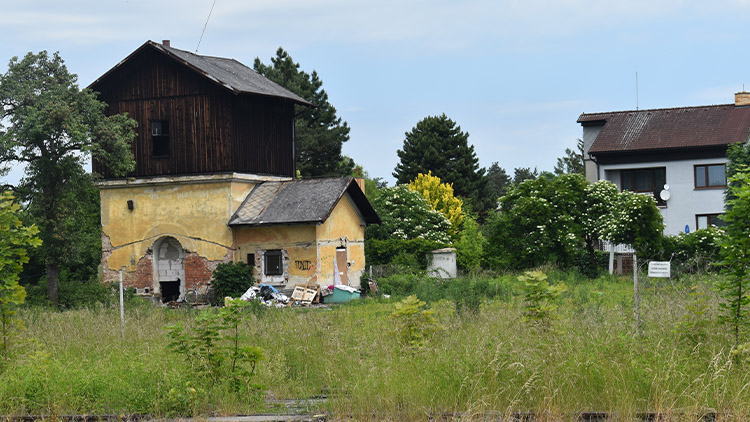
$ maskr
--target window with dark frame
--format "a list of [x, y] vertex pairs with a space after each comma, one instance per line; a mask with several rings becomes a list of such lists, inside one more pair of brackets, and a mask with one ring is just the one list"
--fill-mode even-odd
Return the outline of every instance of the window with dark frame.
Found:
[[710, 164], [706, 165], [694, 165], [694, 173], [695, 187], [696, 189], [719, 188], [724, 188], [726, 185], [726, 175], [725, 164]]
[[696, 215], [696, 225], [697, 229], [704, 229], [710, 226], [721, 227], [725, 227], [727, 223], [719, 217], [723, 214], [703, 214], [701, 215]]
[[157, 157], [165, 157], [170, 155], [170, 139], [169, 120], [153, 120], [151, 123], [152, 147], [152, 156]]
[[666, 168], [662, 167], [658, 168], [649, 168], [626, 170], [621, 170], [621, 189], [641, 193], [649, 193], [653, 195], [656, 200], [658, 206], [665, 206], [666, 202], [660, 198], [660, 193], [666, 183]]
[[280, 250], [269, 250], [264, 253], [265, 266], [264, 264], [264, 275], [279, 275], [283, 274], [282, 255]]

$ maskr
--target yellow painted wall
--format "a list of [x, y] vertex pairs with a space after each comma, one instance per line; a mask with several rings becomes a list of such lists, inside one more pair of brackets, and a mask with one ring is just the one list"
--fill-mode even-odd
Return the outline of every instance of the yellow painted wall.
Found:
[[[364, 228], [362, 221], [352, 204], [345, 197], [337, 204], [329, 217], [324, 223], [314, 226], [280, 226], [258, 227], [238, 227], [234, 229], [236, 251], [235, 261], [246, 261], [248, 254], [255, 254], [256, 280], [265, 283], [274, 283], [283, 282], [288, 287], [307, 282], [315, 281], [324, 286], [334, 283], [333, 261], [337, 247], [347, 247], [347, 261], [351, 263], [347, 274], [350, 285], [359, 286], [359, 278], [364, 268]], [[285, 250], [284, 276], [274, 278], [263, 275], [263, 251], [273, 249]]]
[[[317, 265], [315, 234], [315, 226], [270, 226], [266, 227], [234, 227], [235, 261], [245, 262], [248, 254], [255, 254], [256, 280], [263, 283], [277, 283], [282, 282], [290, 286], [315, 280]], [[284, 262], [284, 272], [283, 276], [269, 277], [263, 275], [262, 264], [262, 252], [274, 249], [281, 249], [286, 251]]]
[[[114, 271], [122, 269], [133, 272], [137, 262], [157, 239], [167, 235], [176, 238], [184, 248], [212, 261], [222, 260], [232, 248], [233, 242], [232, 232], [227, 225], [228, 220], [254, 185], [250, 182], [226, 180], [206, 183], [194, 183], [174, 181], [165, 185], [139, 184], [114, 186], [110, 185], [100, 185], [102, 232], [108, 237], [113, 249], [106, 263], [109, 270]], [[127, 206], [128, 199], [134, 201], [134, 210], [130, 211]]]
[[318, 259], [320, 271], [318, 277], [325, 285], [334, 283], [334, 258], [337, 247], [347, 247], [347, 260], [350, 264], [347, 271], [348, 284], [355, 287], [360, 285], [360, 277], [365, 268], [364, 241], [364, 223], [347, 196], [345, 195], [336, 206], [327, 220], [316, 228], [316, 234], [318, 245]]

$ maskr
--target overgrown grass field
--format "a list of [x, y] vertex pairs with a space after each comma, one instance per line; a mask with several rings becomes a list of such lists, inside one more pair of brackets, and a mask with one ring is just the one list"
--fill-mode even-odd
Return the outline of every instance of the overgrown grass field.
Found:
[[[36, 308], [24, 309], [21, 314], [27, 328], [11, 362], [0, 376], [0, 414], [80, 414], [229, 415], [269, 411], [264, 398], [303, 398], [326, 394], [330, 400], [309, 411], [328, 411], [334, 419], [373, 420], [422, 420], [461, 412], [466, 420], [489, 413], [533, 412], [552, 418], [567, 419], [582, 411], [610, 411], [627, 421], [640, 412], [658, 412], [690, 419], [714, 411], [720, 420], [750, 420], [750, 354], [742, 349], [732, 351], [733, 340], [729, 328], [716, 323], [718, 303], [709, 277], [678, 280], [643, 280], [640, 335], [634, 331], [632, 278], [603, 278], [589, 281], [570, 274], [551, 272], [549, 280], [569, 285], [549, 329], [536, 328], [523, 320], [523, 301], [515, 276], [460, 280], [444, 283], [418, 277], [384, 280], [384, 289], [408, 288], [429, 303], [440, 326], [420, 346], [406, 347], [398, 339], [399, 319], [392, 316], [398, 299], [367, 299], [337, 307], [312, 309], [271, 309], [247, 319], [242, 328], [246, 343], [263, 348], [264, 356], [252, 381], [258, 388], [237, 390], [228, 384], [200, 378], [179, 354], [169, 350], [164, 327], [181, 321], [189, 328], [199, 311], [163, 309], [136, 303], [126, 309], [125, 341], [121, 339], [118, 309], [109, 307], [57, 312]], [[464, 302], [460, 312], [456, 312], [457, 293], [473, 291], [481, 297], [481, 289], [490, 292], [478, 308]]]

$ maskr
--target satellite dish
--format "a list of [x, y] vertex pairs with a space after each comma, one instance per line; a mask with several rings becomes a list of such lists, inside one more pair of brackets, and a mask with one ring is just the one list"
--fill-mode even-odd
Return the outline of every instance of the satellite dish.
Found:
[[669, 185], [667, 184], [666, 183], [663, 187], [664, 190], [669, 191]]
[[[662, 190], [659, 195], [662, 200], [665, 201], [670, 200], [668, 199], [672, 196], [671, 195], [670, 191], [666, 190]], [[666, 185], [665, 186], [666, 188]]]

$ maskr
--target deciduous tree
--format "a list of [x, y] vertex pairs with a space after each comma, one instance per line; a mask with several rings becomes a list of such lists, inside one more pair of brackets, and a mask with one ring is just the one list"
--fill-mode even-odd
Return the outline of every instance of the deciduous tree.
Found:
[[271, 65], [266, 65], [257, 57], [254, 62], [255, 71], [298, 95], [316, 106], [313, 107], [295, 105], [295, 149], [297, 168], [302, 177], [337, 176], [347, 176], [351, 174], [354, 165], [353, 160], [342, 157], [342, 144], [349, 140], [350, 129], [346, 122], [337, 116], [335, 107], [328, 101], [328, 95], [322, 87], [323, 83], [315, 69], [310, 74], [300, 69], [300, 64], [294, 62], [290, 55], [281, 46], [271, 60]]
[[[23, 264], [28, 262], [27, 248], [36, 247], [41, 243], [36, 236], [39, 230], [34, 226], [24, 226], [18, 216], [20, 207], [9, 192], [2, 192], [0, 196], [0, 332], [2, 339], [0, 346], [3, 362], [8, 359], [10, 337], [14, 325], [19, 322], [14, 318], [17, 306], [23, 304], [26, 294], [24, 288], [18, 283]], [[0, 369], [5, 365], [1, 362]]]
[[415, 239], [419, 238], [446, 244], [450, 243], [449, 233], [451, 226], [447, 218], [441, 212], [431, 209], [421, 194], [411, 190], [405, 185], [401, 185], [393, 187], [381, 189], [378, 197], [374, 199], [372, 204], [381, 219], [381, 224], [366, 226], [366, 237], [370, 239]]
[[408, 185], [409, 189], [417, 192], [422, 195], [431, 209], [438, 211], [448, 219], [452, 227], [450, 232], [451, 236], [455, 237], [460, 229], [464, 217], [462, 209], [463, 201], [455, 197], [452, 186], [446, 183], [441, 183], [441, 179], [428, 172], [427, 174], [420, 174]]
[[76, 75], [69, 72], [60, 56], [56, 53], [50, 57], [45, 50], [37, 54], [29, 53], [22, 59], [15, 57], [9, 63], [7, 72], [0, 77], [0, 165], [7, 166], [14, 161], [24, 163], [26, 170], [19, 191], [27, 194], [23, 198], [40, 229], [40, 235], [43, 241], [42, 252], [45, 259], [48, 299], [53, 303], [57, 303], [60, 258], [69, 247], [65, 221], [69, 215], [69, 204], [65, 200], [75, 186], [75, 179], [80, 176], [83, 162], [92, 155], [119, 176], [132, 169], [134, 164], [130, 148], [136, 122], [124, 115], [104, 116], [105, 104], [97, 100], [95, 91], [79, 89]]

